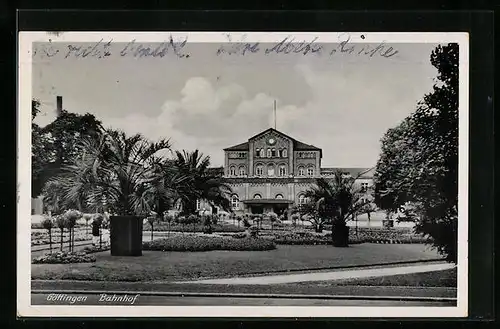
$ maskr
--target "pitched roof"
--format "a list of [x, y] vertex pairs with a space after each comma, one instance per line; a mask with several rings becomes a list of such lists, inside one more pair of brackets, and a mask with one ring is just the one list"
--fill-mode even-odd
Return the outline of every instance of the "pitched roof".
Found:
[[249, 147], [248, 142], [243, 142], [245, 143], [238, 144], [224, 149], [224, 151], [234, 150], [235, 151], [248, 151]]
[[302, 142], [294, 140], [294, 149], [297, 150], [316, 150], [321, 151], [321, 149], [317, 147], [312, 145], [306, 144]]
[[[251, 140], [263, 135], [271, 131], [275, 132], [283, 136], [292, 140], [294, 144], [294, 150], [311, 150], [320, 151], [320, 157], [322, 157], [322, 149], [312, 145], [301, 142], [277, 130], [273, 128], [269, 128], [249, 138]], [[229, 147], [224, 149], [224, 151], [248, 151], [249, 147], [248, 142], [245, 142], [240, 144]]]
[[225, 174], [224, 173], [224, 168], [222, 167], [210, 167], [212, 168], [208, 168], [208, 172], [213, 175], [217, 175], [217, 176]]
[[332, 174], [336, 171], [339, 170], [343, 172], [343, 173], [347, 173], [351, 175], [352, 177], [367, 178], [372, 178], [375, 170], [374, 168], [363, 168], [359, 167], [353, 168], [331, 167], [329, 168], [321, 168], [321, 171], [320, 169], [321, 174]]

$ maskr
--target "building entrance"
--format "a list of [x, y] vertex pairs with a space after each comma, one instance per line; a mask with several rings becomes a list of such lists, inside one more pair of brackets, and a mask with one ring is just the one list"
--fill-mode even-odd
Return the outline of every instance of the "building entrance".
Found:
[[252, 205], [251, 208], [251, 213], [254, 214], [263, 214], [264, 210], [264, 209], [263, 205]]

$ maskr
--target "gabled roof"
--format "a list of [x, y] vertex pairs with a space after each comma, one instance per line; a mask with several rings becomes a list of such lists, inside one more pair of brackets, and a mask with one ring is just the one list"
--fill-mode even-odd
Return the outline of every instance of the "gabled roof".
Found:
[[320, 170], [321, 174], [332, 174], [336, 171], [339, 170], [343, 172], [343, 173], [347, 173], [351, 175], [352, 177], [356, 177], [363, 178], [372, 178], [375, 170], [374, 168], [363, 168], [359, 167], [353, 168], [331, 167], [329, 168], [321, 168]]
[[[294, 150], [309, 150], [320, 151], [320, 157], [322, 157], [322, 149], [315, 146], [304, 143], [297, 140], [273, 128], [269, 128], [249, 138], [249, 141], [253, 139], [257, 138], [271, 131], [283, 136], [287, 138], [292, 140], [294, 144]], [[239, 144], [224, 149], [224, 151], [248, 151], [249, 147], [248, 142]]]
[[248, 142], [243, 142], [245, 143], [238, 144], [224, 149], [224, 151], [248, 151], [249, 147]]
[[208, 168], [208, 172], [212, 175], [221, 176], [224, 174], [224, 168], [222, 167], [210, 167], [212, 168]]

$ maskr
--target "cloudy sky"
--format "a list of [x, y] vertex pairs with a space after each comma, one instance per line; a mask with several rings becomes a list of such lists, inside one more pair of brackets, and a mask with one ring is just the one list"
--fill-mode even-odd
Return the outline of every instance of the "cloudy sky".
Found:
[[[56, 95], [63, 95], [63, 107], [70, 112], [93, 114], [107, 126], [123, 130], [131, 134], [140, 133], [151, 139], [170, 138], [174, 149], [200, 150], [211, 157], [213, 166], [223, 165], [223, 148], [246, 141], [250, 137], [274, 125], [273, 102], [277, 101], [277, 129], [301, 141], [323, 148], [322, 167], [370, 167], [375, 165], [380, 151], [380, 139], [387, 129], [393, 127], [415, 109], [416, 104], [432, 87], [437, 72], [428, 59], [436, 44], [402, 44], [392, 45], [399, 53], [389, 58], [378, 56], [358, 56], [346, 53], [329, 56], [321, 53], [304, 55], [294, 54], [259, 53], [242, 55], [217, 54], [218, 44], [186, 44], [185, 50], [190, 56], [182, 59], [169, 52], [165, 57], [155, 57], [111, 56], [101, 59], [94, 57], [81, 58], [58, 56], [49, 58], [37, 55], [33, 57], [32, 94], [42, 102], [42, 112], [35, 121], [43, 126], [55, 118]], [[114, 43], [109, 48], [112, 54], [119, 53], [126, 45]], [[57, 44], [62, 53], [68, 44]]]

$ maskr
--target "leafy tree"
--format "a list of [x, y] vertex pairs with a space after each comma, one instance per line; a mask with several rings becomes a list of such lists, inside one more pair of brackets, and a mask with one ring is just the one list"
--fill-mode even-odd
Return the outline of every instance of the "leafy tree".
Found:
[[388, 131], [382, 139], [382, 152], [377, 164], [375, 179], [375, 201], [380, 208], [395, 211], [408, 202], [412, 203], [417, 207], [420, 219], [415, 228], [417, 232], [431, 236], [435, 247], [450, 261], [457, 262], [458, 180], [458, 61], [459, 51], [458, 44], [453, 43], [437, 47], [430, 56], [431, 63], [439, 72], [432, 91], [424, 96], [417, 106], [416, 110], [398, 126]]
[[52, 253], [52, 230], [54, 226], [54, 223], [52, 219], [53, 218], [47, 217], [41, 222], [43, 228], [47, 230], [49, 238], [49, 245], [50, 253]]
[[154, 226], [158, 219], [156, 215], [156, 213], [152, 213], [151, 215], [146, 218], [146, 219], [149, 224], [151, 228], [151, 241], [155, 240], [154, 239]]
[[[82, 152], [79, 142], [81, 138], [89, 138], [98, 139], [102, 131], [101, 122], [92, 115], [88, 113], [83, 115], [73, 113], [63, 110], [59, 116], [52, 122], [43, 128], [32, 122], [32, 196], [35, 197], [41, 194], [45, 183], [53, 177], [58, 175], [63, 167], [69, 163]], [[32, 121], [40, 111], [40, 102], [37, 100], [32, 100]]]
[[171, 224], [174, 219], [174, 216], [171, 215], [166, 212], [165, 212], [164, 216], [164, 220], [167, 222], [168, 226], [167, 236], [168, 235], [169, 235], [171, 227]]
[[89, 213], [85, 214], [84, 213], [83, 217], [85, 221], [86, 231], [86, 235], [88, 235], [89, 222], [92, 218], [92, 214], [87, 214]]
[[79, 211], [75, 210], [69, 210], [64, 213], [65, 223], [69, 233], [69, 241], [68, 239], [69, 247], [69, 251], [74, 251], [74, 228], [78, 219], [82, 217], [82, 215]]
[[66, 223], [66, 219], [64, 215], [57, 215], [56, 218], [55, 222], [57, 227], [60, 229], [60, 251], [63, 251], [63, 240], [64, 230], [67, 226]]
[[189, 223], [193, 224], [193, 232], [196, 232], [196, 224], [199, 220], [199, 217], [194, 214], [190, 214], [192, 215], [187, 216], [187, 221], [188, 225]]

